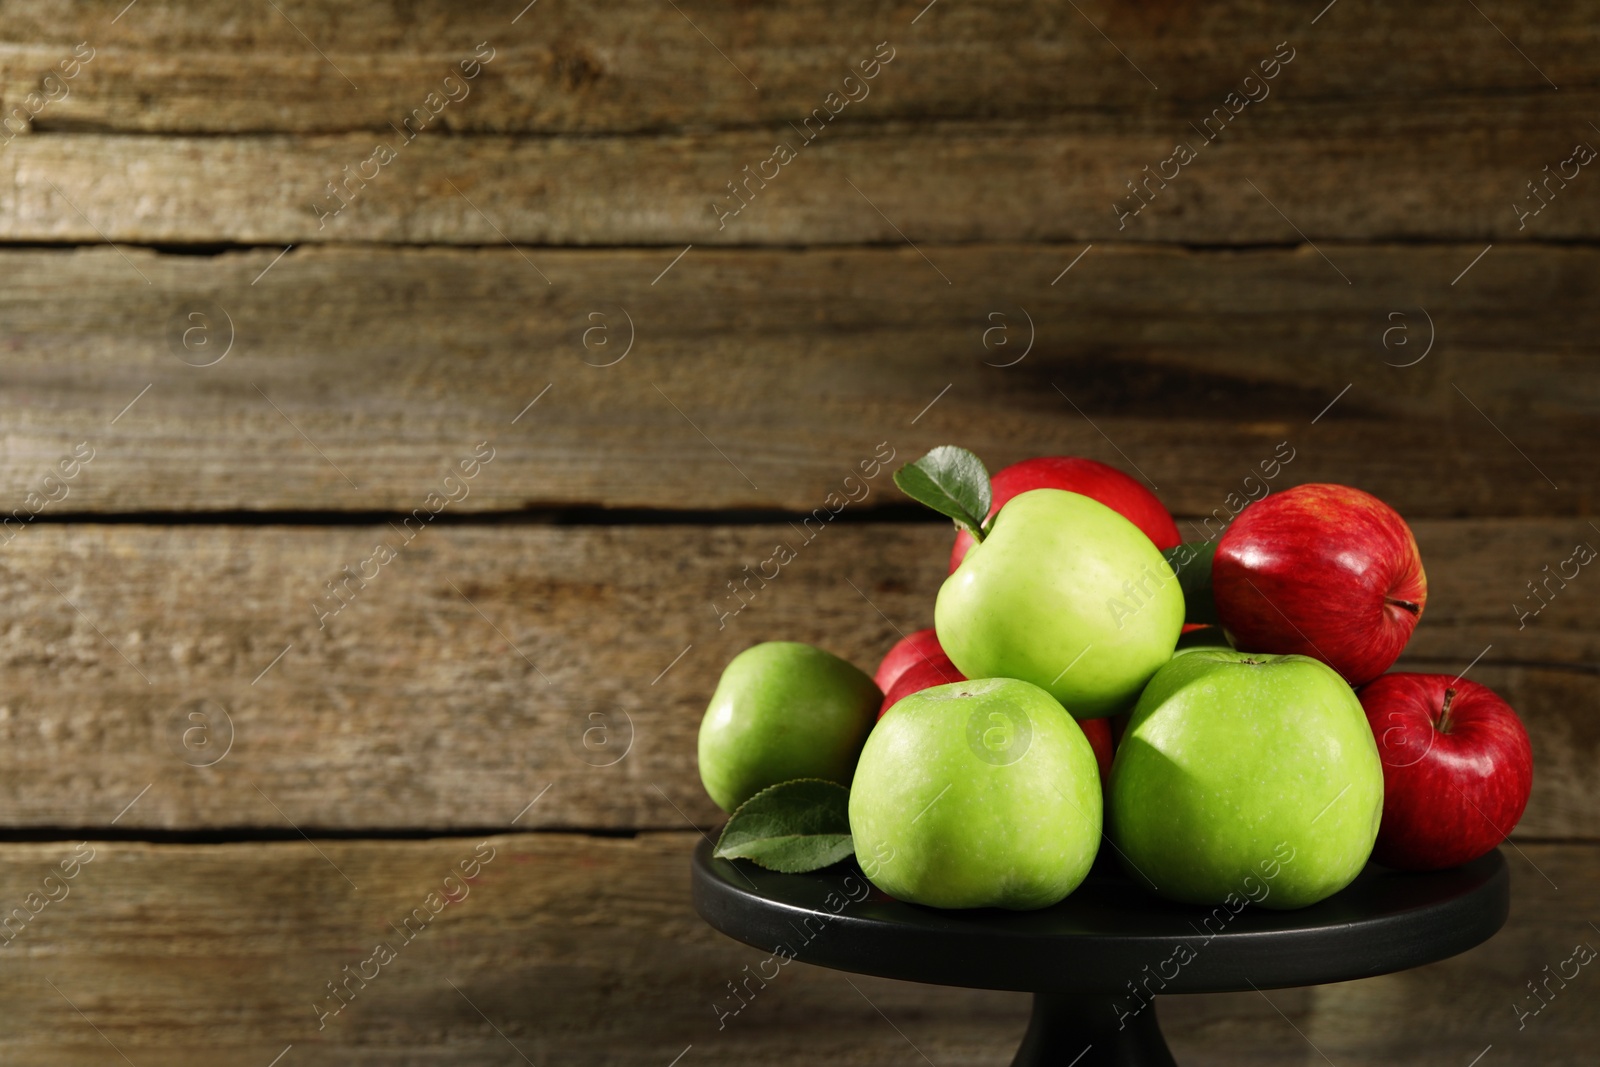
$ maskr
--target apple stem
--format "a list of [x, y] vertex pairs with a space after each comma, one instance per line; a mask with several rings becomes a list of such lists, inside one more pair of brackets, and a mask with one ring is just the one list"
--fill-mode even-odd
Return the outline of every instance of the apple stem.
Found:
[[1449, 733], [1450, 717], [1451, 705], [1458, 691], [1454, 687], [1449, 687], [1445, 691], [1440, 713], [1435, 725], [1437, 730], [1441, 733]]
[[1384, 598], [1386, 604], [1393, 605], [1409, 612], [1415, 616], [1420, 615], [1421, 606], [1413, 602], [1389, 597]]

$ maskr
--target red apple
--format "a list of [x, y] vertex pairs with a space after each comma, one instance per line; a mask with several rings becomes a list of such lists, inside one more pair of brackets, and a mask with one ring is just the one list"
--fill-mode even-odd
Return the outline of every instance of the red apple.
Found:
[[[1024, 492], [1041, 488], [1061, 489], [1087, 496], [1115, 510], [1137, 526], [1163, 551], [1179, 544], [1181, 539], [1174, 520], [1156, 496], [1136, 480], [1113, 467], [1086, 458], [1054, 456], [1028, 459], [997, 471], [991, 476], [992, 504], [986, 520], [993, 517], [1005, 502]], [[950, 571], [954, 572], [974, 542], [970, 534], [963, 530], [958, 532], [951, 556]]]
[[1384, 675], [1363, 686], [1358, 693], [1383, 761], [1384, 803], [1373, 859], [1388, 866], [1411, 870], [1434, 870], [1460, 865], [1490, 851], [1505, 838], [1524, 812], [1532, 783], [1532, 750], [1519, 716], [1502, 698], [1483, 685], [1442, 675], [1398, 672]]
[[1365, 492], [1340, 485], [1306, 484], [1274, 494], [1246, 507], [1219, 538], [1210, 578], [1218, 617], [1239, 651], [1307, 655], [1324, 661], [1355, 687], [1378, 676], [1396, 661], [1426, 604], [1427, 586], [1418, 548], [1406, 523], [1392, 508]]
[[1114, 752], [1112, 728], [1112, 717], [1097, 718], [1077, 721], [1093, 748], [1103, 790], [1108, 786], [1110, 770]]
[[887, 690], [879, 712], [879, 718], [900, 700], [914, 693], [936, 686], [967, 680], [941, 651], [937, 655], [910, 665], [901, 673]]
[[931, 628], [917, 631], [903, 637], [893, 645], [878, 666], [874, 679], [880, 690], [887, 693], [898, 677], [912, 665], [929, 661], [939, 661], [948, 663], [948, 659], [938, 641], [935, 631]]

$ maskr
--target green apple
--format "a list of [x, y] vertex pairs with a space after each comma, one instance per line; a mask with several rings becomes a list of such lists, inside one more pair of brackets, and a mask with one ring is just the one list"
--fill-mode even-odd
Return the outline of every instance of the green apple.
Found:
[[1171, 660], [1150, 682], [1133, 711], [1113, 763], [1107, 813], [1108, 832], [1134, 878], [1152, 885], [1159, 895], [1185, 902], [1215, 904], [1233, 897], [1283, 909], [1307, 906], [1343, 888], [1360, 872], [1373, 849], [1383, 804], [1383, 771], [1370, 726], [1353, 691], [1335, 671], [1319, 661], [1299, 655], [1264, 655], [1198, 648]]
[[1081, 728], [1047, 692], [1023, 680], [992, 678], [937, 686], [908, 696], [889, 709], [869, 736], [850, 788], [849, 821], [858, 860], [871, 883], [897, 899], [944, 908], [995, 907], [1020, 910], [1045, 907], [1063, 898], [1081, 883], [1093, 862], [1101, 835], [1102, 799], [1095, 755]]
[[796, 778], [822, 778], [848, 787], [863, 743], [874, 724], [883, 695], [871, 678], [853, 665], [821, 649], [797, 642], [768, 642], [752, 646], [734, 657], [725, 669], [702, 720], [698, 741], [698, 766], [705, 789], [717, 806], [730, 812], [763, 788]]
[[1152, 674], [1171, 657], [1184, 621], [1184, 601], [1179, 583], [1159, 550], [1137, 526], [1112, 509], [1088, 497], [1063, 490], [1039, 489], [1017, 495], [1000, 509], [986, 538], [972, 548], [939, 590], [934, 620], [938, 640], [955, 666], [968, 678], [1007, 677], [1029, 681], [1050, 692], [1072, 715], [1083, 719], [1107, 716], [1131, 706]]

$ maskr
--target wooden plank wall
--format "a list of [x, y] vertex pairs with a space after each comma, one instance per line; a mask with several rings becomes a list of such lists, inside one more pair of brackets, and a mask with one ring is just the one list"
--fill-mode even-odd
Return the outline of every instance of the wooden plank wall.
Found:
[[[1415, 522], [1432, 593], [1406, 665], [1479, 677], [1520, 708], [1536, 747], [1535, 795], [1508, 851], [1516, 895], [1511, 924], [1484, 948], [1412, 973], [1316, 989], [1163, 1001], [1165, 1025], [1181, 1063], [1592, 1064], [1594, 975], [1529, 992], [1598, 931], [1600, 577], [1528, 589], [1600, 535], [1595, 523], [1600, 182], [1587, 165], [1600, 141], [1599, 5], [1121, 2], [615, 3], [0, 1], [0, 513], [0, 904], [29, 914], [0, 946], [0, 1060], [32, 1064], [487, 1064], [1009, 1063], [1027, 998], [791, 970], [720, 1027], [714, 1005], [759, 957], [700, 924], [687, 903], [687, 854], [719, 817], [698, 786], [691, 739], [722, 662], [763, 638], [813, 640], [869, 667], [899, 632], [928, 624], [950, 533], [906, 507], [887, 470], [946, 440], [976, 448], [994, 467], [1040, 452], [1092, 455], [1145, 478], [1193, 531], [1226, 519], [1260, 461], [1288, 454], [1274, 485], [1334, 480], [1376, 491]], [[471, 895], [451, 904], [337, 1014], [326, 987], [475, 855]], [[745, 604], [728, 589], [782, 540], [799, 556]], [[800, 522], [875, 458], [883, 467], [819, 533]]]

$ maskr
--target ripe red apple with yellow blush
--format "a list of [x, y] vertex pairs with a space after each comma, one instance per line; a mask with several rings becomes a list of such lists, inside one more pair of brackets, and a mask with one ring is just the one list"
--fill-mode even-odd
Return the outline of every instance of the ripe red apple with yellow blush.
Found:
[[[1077, 457], [1051, 456], [1028, 459], [999, 470], [991, 477], [992, 505], [985, 521], [991, 520], [1004, 504], [1023, 492], [1043, 488], [1061, 489], [1087, 496], [1111, 508], [1133, 523], [1163, 551], [1178, 545], [1182, 541], [1173, 518], [1155, 495], [1136, 480], [1114, 467], [1089, 459]], [[950, 559], [950, 572], [954, 572], [974, 542], [970, 532], [959, 530]]]
[[1329, 484], [1305, 484], [1274, 494], [1247, 506], [1220, 537], [1210, 571], [1217, 617], [1239, 651], [1304, 655], [1324, 661], [1355, 687], [1380, 675], [1396, 661], [1425, 607], [1428, 584], [1414, 537], [1401, 516], [1381, 500], [1356, 488]]

